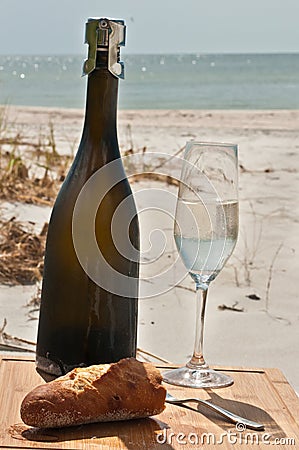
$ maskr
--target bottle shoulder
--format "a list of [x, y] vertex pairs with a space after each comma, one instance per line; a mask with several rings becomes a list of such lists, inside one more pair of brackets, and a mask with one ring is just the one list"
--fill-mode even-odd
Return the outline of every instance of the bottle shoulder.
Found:
[[66, 202], [72, 208], [83, 188], [87, 192], [94, 193], [99, 197], [107, 196], [112, 203], [118, 202], [123, 198], [132, 195], [132, 190], [120, 158], [110, 161], [106, 164], [97, 164], [97, 161], [90, 162], [88, 165], [75, 160], [70, 169], [61, 187], [54, 205]]

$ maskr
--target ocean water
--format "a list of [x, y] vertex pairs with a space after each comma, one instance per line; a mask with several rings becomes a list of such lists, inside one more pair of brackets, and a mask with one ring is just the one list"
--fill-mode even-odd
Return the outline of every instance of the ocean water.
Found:
[[[299, 109], [299, 53], [297, 54], [254, 54], [220, 55], [187, 54], [175, 55], [125, 55], [121, 58], [125, 61], [126, 79], [120, 81], [119, 106], [123, 109]], [[81, 55], [37, 56], [0, 56], [0, 104], [80, 108], [85, 107], [86, 78], [81, 78], [82, 64], [85, 56]]]

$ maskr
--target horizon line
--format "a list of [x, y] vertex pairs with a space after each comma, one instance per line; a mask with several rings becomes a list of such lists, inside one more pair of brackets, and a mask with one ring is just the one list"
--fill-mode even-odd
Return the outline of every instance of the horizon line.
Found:
[[[232, 52], [233, 51], [227, 52], [226, 51], [220, 52], [201, 52], [197, 51], [187, 52], [156, 52], [158, 53], [149, 52], [139, 53], [122, 51], [122, 56], [180, 56], [184, 55], [217, 56], [223, 56], [260, 55], [299, 55], [299, 51], [262, 51]], [[0, 52], [0, 56], [20, 57], [21, 56], [75, 56], [86, 57], [86, 53], [66, 53], [64, 52], [52, 53], [3, 53]]]

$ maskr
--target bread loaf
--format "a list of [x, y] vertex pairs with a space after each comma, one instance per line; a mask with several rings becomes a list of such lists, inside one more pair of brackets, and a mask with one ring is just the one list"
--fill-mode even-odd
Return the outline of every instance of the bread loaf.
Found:
[[76, 368], [67, 374], [48, 383], [37, 387], [27, 394], [21, 405], [21, 418], [27, 425], [46, 428], [70, 426], [96, 422], [122, 420], [147, 417], [158, 414], [164, 410], [166, 392], [165, 388], [161, 385], [162, 377], [158, 369], [148, 363], [142, 363], [133, 358], [128, 358], [112, 364], [96, 365], [84, 368]]

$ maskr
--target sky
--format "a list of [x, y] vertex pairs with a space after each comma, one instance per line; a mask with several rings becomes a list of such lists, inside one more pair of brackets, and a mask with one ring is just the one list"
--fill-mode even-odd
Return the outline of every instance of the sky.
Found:
[[260, 53], [299, 52], [299, 0], [146, 0], [0, 0], [0, 54], [85, 54], [87, 48], [83, 45], [85, 20], [89, 17], [111, 17], [125, 20], [127, 27], [127, 36], [126, 53]]

